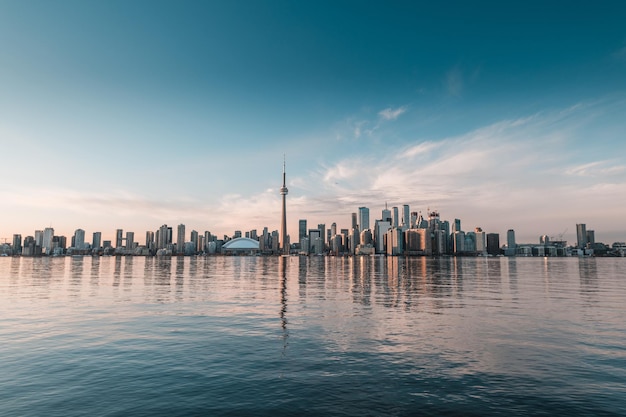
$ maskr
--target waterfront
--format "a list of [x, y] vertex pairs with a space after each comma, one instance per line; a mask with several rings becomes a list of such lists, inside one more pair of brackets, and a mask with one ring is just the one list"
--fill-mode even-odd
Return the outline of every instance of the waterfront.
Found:
[[0, 414], [5, 415], [350, 415], [626, 415], [626, 273], [623, 259], [567, 258], [455, 258], [211, 257], [205, 258], [69, 257], [61, 258], [0, 258]]

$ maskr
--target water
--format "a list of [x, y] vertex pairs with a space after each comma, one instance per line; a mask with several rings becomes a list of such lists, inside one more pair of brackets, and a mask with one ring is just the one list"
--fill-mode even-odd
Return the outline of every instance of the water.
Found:
[[371, 258], [302, 258], [226, 257], [200, 258], [65, 258], [0, 258], [0, 416], [311, 415], [370, 416], [381, 415], [626, 415], [626, 259]]

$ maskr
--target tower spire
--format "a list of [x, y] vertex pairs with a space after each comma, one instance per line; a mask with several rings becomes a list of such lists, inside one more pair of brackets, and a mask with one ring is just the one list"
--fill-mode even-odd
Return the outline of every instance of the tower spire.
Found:
[[286, 158], [284, 153], [283, 168], [283, 183], [280, 189], [280, 193], [282, 196], [282, 208], [281, 227], [280, 238], [281, 242], [279, 250], [284, 254], [289, 254], [289, 241], [287, 237], [286, 212], [286, 195], [288, 194], [288, 190], [286, 186]]

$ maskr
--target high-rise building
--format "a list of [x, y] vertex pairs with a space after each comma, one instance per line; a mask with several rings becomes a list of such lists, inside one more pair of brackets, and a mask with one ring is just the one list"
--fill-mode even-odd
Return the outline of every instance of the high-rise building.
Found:
[[515, 231], [513, 229], [509, 229], [507, 232], [507, 245], [509, 248], [513, 248], [516, 247]]
[[127, 232], [126, 235], [126, 244], [125, 246], [127, 251], [132, 251], [134, 248], [134, 232]]
[[278, 250], [284, 254], [289, 254], [289, 248], [287, 234], [286, 206], [286, 197], [288, 193], [288, 190], [286, 186], [286, 163], [284, 159], [283, 166], [283, 183], [280, 189], [280, 193], [282, 197], [282, 207], [281, 226], [280, 239], [282, 239], [282, 243]]
[[22, 253], [22, 238], [21, 234], [15, 234], [13, 235], [12, 246], [12, 251], [14, 255], [18, 255]]
[[314, 254], [322, 254], [324, 247], [325, 243], [323, 238], [322, 238], [320, 229], [309, 229], [309, 248], [301, 248], [304, 250]]
[[192, 229], [190, 239], [192, 243], [193, 251], [194, 253], [198, 251], [199, 249], [199, 234], [197, 231], [193, 230]]
[[410, 228], [410, 214], [409, 205], [405, 204], [406, 205], [403, 205], [402, 227], [403, 230], [406, 230]]
[[582, 249], [586, 247], [587, 241], [586, 224], [578, 224], [576, 225], [577, 235], [577, 247]]
[[358, 213], [359, 217], [358, 222], [359, 229], [361, 232], [365, 230], [370, 228], [369, 209], [370, 208], [364, 207], [359, 207], [358, 209]]
[[147, 231], [146, 234], [146, 241], [145, 246], [150, 249], [154, 243], [155, 241], [155, 233], [151, 231]]
[[97, 250], [98, 249], [101, 247], [101, 232], [95, 232], [93, 233], [92, 244], [92, 248]]
[[[320, 232], [320, 239], [322, 240], [323, 244], [322, 250], [323, 252], [326, 248], [327, 243], [328, 244], [330, 240], [329, 236], [330, 232], [330, 229], [326, 229], [326, 228], [325, 224], [318, 224], [318, 229]], [[313, 240], [309, 235], [310, 244], [312, 245], [313, 244]]]
[[83, 250], [85, 247], [85, 231], [82, 229], [76, 229], [74, 235], [74, 242], [73, 247], [78, 250]]
[[67, 247], [67, 238], [64, 236], [54, 236], [53, 238], [53, 242], [57, 241], [56, 247], [58, 247], [65, 250]]
[[159, 228], [159, 229], [156, 234], [155, 238], [157, 246], [157, 249], [166, 249], [169, 242], [168, 241], [168, 236], [170, 228], [165, 224]]
[[307, 220], [305, 219], [300, 219], [299, 222], [299, 242], [302, 242], [303, 238], [307, 237]]
[[43, 247], [43, 238], [44, 232], [40, 230], [35, 230], [35, 234], [34, 238], [35, 246]]
[[497, 255], [501, 254], [499, 239], [499, 234], [497, 233], [489, 233], [486, 235], [487, 245], [487, 253], [491, 255]]
[[42, 241], [42, 251], [47, 254], [51, 254], [52, 246], [52, 241], [54, 234], [54, 229], [50, 227], [44, 229]]
[[334, 222], [333, 222], [330, 229], [331, 231], [330, 236], [331, 234], [331, 238], [337, 235], [337, 224]]
[[485, 254], [487, 249], [486, 244], [486, 234], [480, 227], [476, 227], [475, 229], [475, 233], [476, 239], [475, 237], [476, 252], [483, 254]]
[[466, 253], [475, 253], [476, 251], [476, 233], [472, 231], [465, 233], [465, 236], [464, 249]]
[[587, 230], [586, 233], [586, 243], [589, 245], [594, 245], [595, 243], [595, 234], [594, 230]]
[[381, 216], [381, 220], [390, 224], [392, 224], [392, 217], [391, 212], [392, 211], [388, 210], [387, 203], [385, 203], [385, 209], [382, 210]]
[[123, 246], [123, 229], [117, 229], [116, 232], [116, 249], [121, 249]]
[[179, 224], [177, 230], [177, 243], [176, 250], [178, 254], [184, 254], [185, 231], [185, 225], [183, 224]]
[[418, 217], [419, 219], [420, 215], [418, 212], [411, 212], [410, 215], [410, 228], [419, 228]]
[[465, 251], [465, 233], [462, 231], [456, 231], [452, 233], [452, 235], [453, 253], [457, 254], [464, 253]]
[[461, 220], [459, 219], [455, 219], [453, 225], [452, 223], [452, 228], [451, 233], [462, 231], [461, 226]]
[[392, 227], [394, 228], [398, 228], [399, 226], [399, 210], [397, 206], [393, 206], [395, 207], [392, 207], [393, 216], [393, 220]]
[[357, 230], [358, 228], [357, 217], [357, 213], [351, 213], [351, 229], [353, 229]]
[[377, 220], [375, 223], [375, 237], [374, 235], [376, 253], [385, 253], [386, 249], [385, 244], [385, 240], [384, 236], [391, 227], [390, 223], [387, 221], [381, 221]]

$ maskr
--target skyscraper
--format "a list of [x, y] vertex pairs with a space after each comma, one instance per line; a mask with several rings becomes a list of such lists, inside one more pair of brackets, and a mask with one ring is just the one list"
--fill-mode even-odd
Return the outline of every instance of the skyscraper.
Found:
[[382, 210], [382, 221], [385, 221], [391, 224], [392, 223], [392, 219], [391, 212], [387, 207], [387, 203], [385, 203], [385, 209]]
[[101, 232], [94, 232], [93, 235], [92, 244], [92, 248], [95, 249], [99, 249], [101, 245]]
[[286, 170], [285, 168], [286, 162], [284, 158], [283, 167], [283, 183], [280, 189], [280, 193], [282, 197], [282, 206], [281, 227], [281, 231], [280, 236], [281, 242], [280, 251], [284, 254], [288, 254], [289, 252], [287, 233], [286, 208], [286, 197], [288, 193], [288, 190], [286, 186]]
[[351, 213], [351, 229], [357, 230], [358, 228], [357, 217], [357, 213]]
[[196, 230], [192, 230], [190, 239], [193, 245], [193, 251], [194, 253], [198, 251], [199, 249], [199, 234]]
[[176, 250], [178, 254], [184, 254], [185, 229], [185, 225], [184, 224], [180, 224], [178, 225], [177, 234], [177, 243]]
[[151, 231], [147, 231], [146, 234], [146, 241], [145, 246], [150, 249], [151, 248], [155, 238], [155, 233]]
[[17, 255], [21, 254], [22, 250], [22, 238], [21, 234], [14, 234], [13, 237], [12, 245], [13, 255]]
[[486, 234], [480, 227], [476, 227], [475, 230], [475, 234], [476, 238], [475, 243], [476, 247], [476, 251], [482, 254], [486, 253]]
[[452, 223], [452, 228], [451, 233], [462, 231], [461, 226], [461, 220], [459, 219], [455, 219], [453, 225]]
[[84, 249], [85, 245], [85, 231], [82, 229], [76, 229], [74, 236], [74, 245], [73, 245], [75, 249], [80, 250]]
[[116, 232], [116, 248], [122, 248], [123, 234], [123, 229], [117, 229]]
[[513, 229], [509, 229], [507, 232], [507, 246], [510, 248], [515, 248], [516, 246], [515, 232]]
[[399, 210], [397, 206], [393, 206], [395, 207], [392, 207], [393, 216], [393, 220], [392, 227], [394, 228], [398, 228], [399, 226]]
[[358, 223], [360, 231], [363, 231], [370, 228], [369, 212], [369, 208], [365, 207], [360, 207], [358, 208], [358, 212], [359, 218]]
[[52, 246], [52, 242], [54, 234], [54, 229], [50, 227], [44, 229], [42, 244], [42, 250], [47, 254], [51, 254]]
[[169, 244], [168, 237], [170, 228], [165, 224], [163, 224], [156, 233], [157, 249], [163, 249], [167, 248], [168, 242]]
[[410, 212], [409, 205], [405, 204], [403, 207], [402, 226], [403, 230], [406, 230], [410, 228]]
[[303, 238], [305, 238], [307, 235], [307, 220], [305, 219], [300, 219], [299, 222], [299, 242], [302, 242]]
[[127, 232], [126, 235], [126, 244], [125, 246], [127, 251], [132, 251], [134, 248], [134, 232]]
[[587, 241], [586, 224], [578, 224], [576, 225], [577, 235], [577, 247], [583, 249], [581, 248], [585, 248]]
[[[329, 241], [330, 240], [328, 236], [327, 230], [325, 226], [325, 224], [318, 224], [318, 229], [320, 232], [320, 237], [323, 243], [323, 248], [324, 250]], [[313, 240], [310, 236], [309, 239], [312, 245]]]
[[489, 233], [486, 235], [487, 247], [487, 253], [494, 256], [500, 254], [499, 234], [497, 233]]

